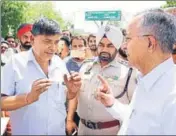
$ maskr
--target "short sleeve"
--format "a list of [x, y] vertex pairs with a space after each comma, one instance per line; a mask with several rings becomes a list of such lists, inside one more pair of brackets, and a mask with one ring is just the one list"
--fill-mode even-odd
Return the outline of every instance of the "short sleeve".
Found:
[[13, 68], [13, 58], [11, 58], [6, 64], [3, 68], [3, 70], [1, 72], [1, 94], [10, 95], [10, 96], [15, 94], [15, 72]]

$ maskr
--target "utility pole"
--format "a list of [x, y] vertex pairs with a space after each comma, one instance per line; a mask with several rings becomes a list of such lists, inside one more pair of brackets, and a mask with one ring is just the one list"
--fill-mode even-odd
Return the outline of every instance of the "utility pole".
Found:
[[101, 21], [101, 26], [103, 26], [103, 21]]

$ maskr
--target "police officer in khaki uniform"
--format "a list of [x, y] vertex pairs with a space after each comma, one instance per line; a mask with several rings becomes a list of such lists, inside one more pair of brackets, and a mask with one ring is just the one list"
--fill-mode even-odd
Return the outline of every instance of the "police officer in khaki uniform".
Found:
[[[130, 82], [128, 88], [128, 94], [126, 90], [124, 94], [124, 88], [125, 88], [128, 75], [128, 68], [124, 66], [115, 59], [118, 51], [117, 51], [121, 44], [122, 44], [123, 38], [122, 32], [119, 29], [112, 26], [107, 26], [99, 29], [98, 33], [96, 37], [96, 41], [98, 46], [98, 58], [93, 61], [89, 61], [83, 64], [80, 71], [82, 78], [82, 86], [79, 94], [77, 98], [78, 100], [77, 111], [80, 118], [80, 121], [78, 129], [78, 135], [114, 135], [118, 132], [121, 122], [115, 119], [107, 112], [105, 108], [100, 102], [96, 100], [96, 89], [101, 85], [100, 80], [96, 77], [99, 75], [103, 76], [109, 83], [112, 88], [115, 97], [124, 104], [128, 104], [131, 98], [133, 91], [135, 87], [135, 82], [133, 81]], [[72, 112], [74, 111], [69, 111]]]

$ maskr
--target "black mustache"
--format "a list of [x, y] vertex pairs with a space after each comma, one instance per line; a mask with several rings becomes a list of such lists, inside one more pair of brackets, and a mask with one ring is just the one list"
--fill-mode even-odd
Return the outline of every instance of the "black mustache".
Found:
[[25, 42], [24, 45], [30, 45], [30, 42]]
[[100, 60], [110, 62], [112, 58], [111, 59], [111, 54], [106, 52], [101, 52], [99, 56], [99, 58]]

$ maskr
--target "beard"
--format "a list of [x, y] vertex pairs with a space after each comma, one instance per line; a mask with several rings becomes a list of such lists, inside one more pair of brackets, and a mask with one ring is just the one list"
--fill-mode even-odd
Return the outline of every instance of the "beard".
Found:
[[114, 53], [114, 54], [111, 55], [110, 53], [106, 52], [100, 52], [99, 56], [98, 56], [100, 61], [105, 61], [109, 63], [115, 59], [117, 53], [117, 49]]
[[128, 57], [125, 51], [120, 48], [119, 49], [118, 51], [120, 55], [121, 56], [126, 60], [127, 60], [127, 56]]
[[97, 51], [97, 48], [95, 44], [94, 44], [90, 46], [89, 47], [91, 51]]
[[28, 42], [23, 43], [20, 41], [22, 48], [26, 49], [24, 50], [29, 50], [31, 48], [31, 44], [32, 43]]

